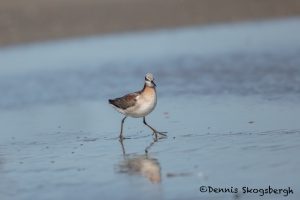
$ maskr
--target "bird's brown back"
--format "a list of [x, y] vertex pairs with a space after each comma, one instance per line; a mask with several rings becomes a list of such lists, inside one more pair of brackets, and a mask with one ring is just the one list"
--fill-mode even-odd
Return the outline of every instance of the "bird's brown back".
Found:
[[122, 97], [113, 99], [109, 99], [109, 103], [117, 107], [122, 109], [126, 109], [130, 107], [134, 106], [134, 105], [136, 102], [136, 97], [140, 94], [136, 93], [130, 93], [132, 94], [128, 94]]

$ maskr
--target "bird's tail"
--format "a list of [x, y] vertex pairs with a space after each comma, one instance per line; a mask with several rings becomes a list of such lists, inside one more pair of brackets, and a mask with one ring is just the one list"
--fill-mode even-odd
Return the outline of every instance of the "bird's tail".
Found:
[[113, 104], [114, 100], [110, 99], [108, 100], [109, 104]]

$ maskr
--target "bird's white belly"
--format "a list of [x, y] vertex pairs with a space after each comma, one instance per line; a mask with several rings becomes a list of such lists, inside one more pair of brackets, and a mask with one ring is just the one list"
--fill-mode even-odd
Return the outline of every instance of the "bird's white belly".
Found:
[[146, 116], [147, 115], [154, 110], [157, 101], [156, 100], [156, 96], [152, 98], [142, 98], [138, 99], [136, 105], [132, 107], [127, 109], [126, 111], [126, 115], [137, 118]]

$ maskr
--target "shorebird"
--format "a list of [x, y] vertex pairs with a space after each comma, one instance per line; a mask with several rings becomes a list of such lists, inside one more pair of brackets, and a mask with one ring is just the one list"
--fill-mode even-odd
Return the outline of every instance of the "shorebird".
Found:
[[121, 122], [121, 129], [119, 137], [121, 141], [122, 140], [124, 139], [123, 134], [123, 126], [125, 119], [129, 116], [135, 118], [139, 118], [143, 117], [143, 123], [152, 130], [155, 137], [157, 139], [159, 134], [160, 135], [166, 137], [166, 132], [160, 132], [155, 129], [148, 124], [147, 123], [145, 118], [149, 113], [153, 111], [156, 105], [157, 101], [156, 89], [156, 85], [154, 82], [154, 78], [152, 74], [151, 73], [147, 73], [145, 77], [145, 81], [143, 89], [139, 91], [125, 95], [119, 98], [111, 99], [109, 99], [109, 103], [119, 112], [125, 115]]

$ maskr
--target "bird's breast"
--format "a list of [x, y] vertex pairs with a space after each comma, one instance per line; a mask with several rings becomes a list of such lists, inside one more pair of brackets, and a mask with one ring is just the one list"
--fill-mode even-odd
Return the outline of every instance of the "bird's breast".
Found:
[[135, 117], [140, 117], [148, 115], [149, 113], [153, 111], [156, 105], [157, 101], [156, 92], [154, 88], [145, 88], [142, 93], [138, 96], [136, 104], [132, 109], [128, 109], [128, 115]]
[[147, 87], [146, 87], [142, 93], [140, 97], [141, 104], [145, 104], [143, 105], [150, 107], [155, 107], [157, 99], [156, 94], [155, 88]]

